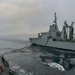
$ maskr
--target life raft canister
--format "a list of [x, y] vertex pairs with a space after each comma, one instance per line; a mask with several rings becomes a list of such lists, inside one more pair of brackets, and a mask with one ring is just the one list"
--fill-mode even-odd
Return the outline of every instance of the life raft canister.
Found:
[[1, 63], [0, 65], [0, 71], [4, 70], [3, 69], [3, 67]]

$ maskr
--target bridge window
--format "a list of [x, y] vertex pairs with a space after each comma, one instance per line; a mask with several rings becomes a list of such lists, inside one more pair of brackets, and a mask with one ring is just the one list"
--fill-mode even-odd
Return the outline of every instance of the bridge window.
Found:
[[56, 33], [57, 37], [60, 37], [61, 33], [60, 35], [60, 32], [58, 32]]

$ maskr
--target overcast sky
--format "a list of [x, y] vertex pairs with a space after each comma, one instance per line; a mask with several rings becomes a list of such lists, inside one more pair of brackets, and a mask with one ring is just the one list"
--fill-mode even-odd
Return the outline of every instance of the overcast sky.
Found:
[[59, 29], [61, 30], [65, 20], [67, 20], [67, 21], [69, 24], [70, 25], [73, 20], [75, 23], [75, 0], [0, 0], [0, 35], [13, 35], [17, 34], [15, 35], [20, 34], [35, 34], [42, 31], [48, 31], [49, 27], [53, 22], [54, 18], [54, 12], [57, 12], [58, 22]]

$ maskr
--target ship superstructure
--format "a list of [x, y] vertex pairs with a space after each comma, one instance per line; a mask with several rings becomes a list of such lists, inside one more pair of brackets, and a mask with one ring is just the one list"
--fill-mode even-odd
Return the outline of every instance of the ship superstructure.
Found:
[[38, 37], [36, 38], [30, 38], [30, 42], [33, 44], [35, 44], [45, 46], [56, 48], [63, 49], [71, 50], [75, 50], [75, 46], [74, 37], [74, 27], [73, 26], [74, 22], [71, 23], [71, 25], [68, 25], [67, 21], [65, 21], [63, 26], [62, 31], [59, 31], [57, 24], [57, 18], [56, 13], [54, 14], [55, 20], [53, 21], [53, 25], [50, 25], [49, 31], [47, 32], [42, 33], [38, 33]]

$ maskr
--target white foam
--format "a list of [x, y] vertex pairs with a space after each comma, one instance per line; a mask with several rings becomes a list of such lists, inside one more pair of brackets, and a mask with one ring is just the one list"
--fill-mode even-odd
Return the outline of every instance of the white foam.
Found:
[[64, 67], [61, 65], [57, 63], [53, 62], [51, 63], [44, 63], [42, 64], [47, 65], [51, 67], [57, 68], [58, 70], [65, 71]]
[[33, 75], [33, 73], [32, 72], [28, 72], [21, 68], [20, 67], [20, 66], [15, 64], [11, 62], [9, 62], [10, 69], [15, 72], [17, 73], [15, 74], [22, 75]]

